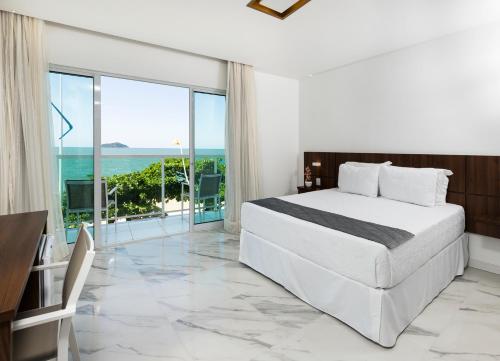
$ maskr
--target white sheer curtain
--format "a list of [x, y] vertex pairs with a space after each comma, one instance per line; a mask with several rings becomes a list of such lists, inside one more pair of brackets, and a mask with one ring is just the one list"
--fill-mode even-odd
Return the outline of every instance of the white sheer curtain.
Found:
[[49, 210], [48, 233], [55, 237], [53, 252], [55, 258], [63, 258], [68, 252], [64, 234], [64, 230], [57, 184], [55, 156], [53, 152], [52, 141], [53, 137], [48, 86], [48, 65], [45, 55], [44, 22], [40, 20], [7, 12], [0, 11], [0, 214], [6, 214], [42, 210]]
[[259, 186], [259, 171], [257, 154], [255, 80], [253, 67], [238, 63], [228, 62], [228, 71], [227, 101], [226, 124], [226, 179], [225, 202], [225, 214], [224, 227], [228, 232], [239, 233], [240, 229], [240, 212], [242, 203], [249, 200], [257, 199], [260, 193]]

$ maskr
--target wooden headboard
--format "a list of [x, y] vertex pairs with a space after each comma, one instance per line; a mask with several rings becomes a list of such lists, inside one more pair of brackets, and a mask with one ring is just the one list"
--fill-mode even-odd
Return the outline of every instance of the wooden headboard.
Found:
[[[309, 166], [313, 174], [313, 178], [320, 177], [323, 188], [332, 188], [337, 187], [338, 171], [340, 164], [351, 161], [381, 163], [387, 161], [391, 161], [393, 165], [398, 166], [423, 168], [428, 167], [449, 169], [454, 173], [450, 178], [448, 190], [447, 202], [463, 205], [466, 215], [466, 230], [473, 233], [500, 238], [500, 156], [433, 155], [415, 154], [352, 153], [326, 152], [304, 152], [304, 167]], [[312, 162], [320, 162], [321, 166], [312, 166]]]

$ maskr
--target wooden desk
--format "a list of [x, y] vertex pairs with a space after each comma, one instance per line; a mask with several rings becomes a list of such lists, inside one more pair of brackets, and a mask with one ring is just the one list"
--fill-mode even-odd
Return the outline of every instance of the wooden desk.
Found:
[[0, 216], [0, 361], [10, 361], [12, 357], [12, 322], [15, 318], [18, 310], [40, 307], [40, 297], [41, 293], [39, 279], [37, 274], [30, 275], [32, 266], [39, 261], [37, 256], [39, 248], [41, 236], [46, 231], [47, 211], [34, 212]]

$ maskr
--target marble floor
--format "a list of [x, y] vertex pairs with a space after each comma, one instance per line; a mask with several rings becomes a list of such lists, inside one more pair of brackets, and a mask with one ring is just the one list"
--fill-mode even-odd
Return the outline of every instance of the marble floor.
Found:
[[238, 237], [220, 232], [196, 232], [103, 249], [98, 252], [78, 306], [75, 322], [82, 360], [122, 360], [213, 360], [252, 361], [417, 360], [500, 360], [500, 276], [469, 268], [464, 276], [456, 279], [407, 329], [393, 349], [385, 349], [368, 340], [337, 320], [310, 307], [276, 284], [238, 262]]

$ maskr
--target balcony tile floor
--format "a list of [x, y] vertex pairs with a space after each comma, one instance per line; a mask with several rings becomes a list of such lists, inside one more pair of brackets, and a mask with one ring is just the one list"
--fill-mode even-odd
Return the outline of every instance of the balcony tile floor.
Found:
[[[470, 268], [437, 297], [414, 321], [400, 337], [396, 346], [391, 349], [385, 349], [369, 341], [341, 322], [314, 309], [265, 277], [238, 262], [239, 241], [237, 236], [221, 232], [206, 231], [180, 234], [158, 239], [105, 248], [98, 251], [79, 303], [74, 321], [83, 361], [134, 360], [141, 361], [164, 360], [264, 361], [407, 360], [498, 360], [500, 356], [500, 276]], [[145, 222], [137, 231], [148, 229]]]
[[183, 217], [179, 216], [168, 216], [164, 218], [159, 217], [142, 220], [134, 220], [101, 226], [101, 241], [98, 247], [104, 247], [121, 243], [133, 241], [137, 241], [147, 239], [164, 237], [189, 231], [189, 220], [187, 215]]
[[[119, 222], [115, 224], [105, 224], [101, 225], [101, 241], [97, 247], [104, 247], [134, 241], [165, 237], [189, 231], [189, 217], [186, 213], [184, 216], [176, 215], [170, 215], [164, 218], [158, 217], [140, 220], [142, 219]], [[209, 211], [201, 218], [198, 212], [195, 217], [196, 222], [204, 221], [205, 222], [210, 222], [219, 220], [219, 213]], [[68, 242], [73, 243], [76, 241], [77, 229], [75, 228], [68, 231], [67, 236]], [[222, 210], [222, 217], [225, 215]]]

